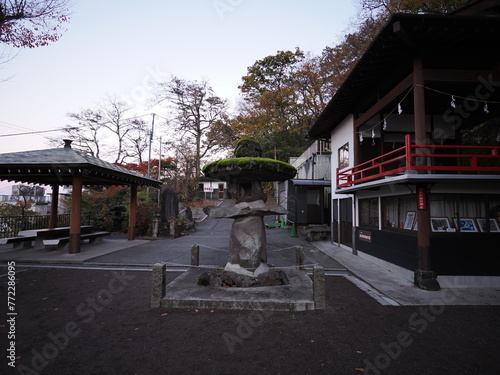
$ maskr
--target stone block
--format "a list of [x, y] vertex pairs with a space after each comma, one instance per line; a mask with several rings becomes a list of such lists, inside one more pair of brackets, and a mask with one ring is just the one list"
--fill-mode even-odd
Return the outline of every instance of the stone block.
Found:
[[152, 287], [151, 304], [151, 308], [159, 308], [161, 305], [161, 299], [165, 296], [166, 278], [166, 264], [162, 263], [157, 263], [153, 266], [152, 273]]
[[316, 264], [313, 268], [313, 291], [315, 310], [324, 310], [326, 307], [326, 303], [325, 299], [326, 295], [325, 281], [324, 268]]

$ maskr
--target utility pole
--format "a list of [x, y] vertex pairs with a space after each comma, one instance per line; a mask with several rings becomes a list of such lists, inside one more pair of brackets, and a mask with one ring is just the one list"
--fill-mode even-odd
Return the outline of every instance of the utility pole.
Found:
[[[161, 148], [162, 137], [160, 137], [159, 152], [158, 172], [158, 180], [162, 179], [161, 178], [161, 174], [162, 156], [162, 146]], [[158, 189], [158, 204], [160, 207], [161, 201], [161, 189]]]
[[148, 177], [151, 177], [151, 161], [152, 143], [154, 131], [154, 125], [155, 115], [153, 112], [152, 117], [152, 126], [150, 134], [149, 147], [148, 166]]

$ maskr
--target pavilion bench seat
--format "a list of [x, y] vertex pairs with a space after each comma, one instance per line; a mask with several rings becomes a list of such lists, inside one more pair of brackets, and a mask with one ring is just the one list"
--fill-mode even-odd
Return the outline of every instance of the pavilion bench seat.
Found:
[[[61, 238], [47, 239], [43, 240], [43, 244], [44, 244], [46, 248], [52, 248], [57, 247], [68, 244], [70, 240], [70, 237], [59, 237]], [[88, 239], [90, 243], [101, 241], [102, 237], [111, 235], [111, 232], [93, 232], [91, 233], [84, 233], [80, 235], [80, 239], [83, 240]]]
[[33, 241], [37, 240], [36, 239], [36, 236], [18, 236], [20, 237], [1, 238], [0, 241], [0, 245], [11, 244], [13, 244], [13, 248], [29, 248], [33, 247]]

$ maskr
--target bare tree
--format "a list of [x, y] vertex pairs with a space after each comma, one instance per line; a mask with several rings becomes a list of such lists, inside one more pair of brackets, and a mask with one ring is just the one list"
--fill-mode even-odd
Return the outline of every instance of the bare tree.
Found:
[[125, 118], [126, 113], [130, 108], [123, 103], [112, 97], [108, 97], [104, 105], [101, 106], [100, 111], [102, 113], [104, 120], [101, 125], [111, 132], [115, 137], [115, 163], [123, 163], [127, 157], [130, 157], [125, 143], [129, 132], [131, 131], [133, 127], [135, 118], [129, 119]]
[[[181, 139], [191, 138], [195, 146], [195, 175], [197, 180], [200, 176], [201, 168], [200, 169], [201, 159], [210, 152], [215, 150], [221, 146], [220, 138], [214, 138], [214, 132], [208, 133], [216, 124], [219, 129], [223, 128], [223, 124], [227, 124], [227, 102], [214, 94], [213, 90], [207, 81], [188, 81], [180, 79], [174, 76], [169, 82], [159, 84], [156, 91], [156, 103], [167, 103], [173, 114], [172, 122]], [[212, 134], [212, 138], [207, 136]]]
[[195, 169], [196, 167], [194, 149], [190, 145], [189, 139], [182, 139], [178, 140], [170, 140], [163, 143], [173, 156], [172, 159], [172, 165], [176, 166], [167, 170], [167, 178], [166, 185], [171, 188], [180, 193], [183, 200], [191, 200], [197, 187], [197, 181]]
[[[105, 157], [112, 158], [115, 163], [124, 164], [128, 158], [138, 162], [142, 162], [142, 154], [147, 146], [147, 139], [148, 129], [145, 121], [137, 116], [128, 116], [130, 109], [124, 103], [112, 97], [107, 97], [102, 105], [95, 109], [85, 109], [77, 113], [69, 113], [68, 116], [77, 125], [68, 125], [61, 129], [66, 136], [75, 140], [76, 146], [92, 154], [97, 157]], [[49, 140], [52, 144], [60, 144], [60, 139], [51, 137]]]
[[140, 163], [143, 161], [143, 155], [149, 145], [149, 133], [150, 131], [147, 123], [142, 119], [138, 118], [131, 120], [131, 130], [127, 133], [126, 138], [128, 146], [127, 148], [129, 156], [135, 159]]
[[101, 114], [86, 108], [79, 113], [73, 113], [67, 114], [70, 118], [77, 122], [78, 126], [73, 126], [67, 125], [62, 129], [64, 133], [68, 135], [68, 138], [76, 140], [79, 146], [84, 150], [99, 158], [100, 156], [101, 148], [100, 135], [102, 127], [102, 118]]

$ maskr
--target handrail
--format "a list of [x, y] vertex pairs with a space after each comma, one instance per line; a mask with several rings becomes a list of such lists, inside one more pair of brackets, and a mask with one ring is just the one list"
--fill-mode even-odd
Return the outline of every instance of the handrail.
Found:
[[[336, 180], [337, 188], [348, 187], [358, 184], [409, 171], [425, 171], [430, 174], [434, 171], [447, 172], [494, 172], [494, 174], [500, 173], [500, 146], [442, 145], [413, 145], [411, 142], [411, 134], [405, 135], [405, 146], [399, 148], [351, 168], [341, 170], [337, 167]], [[456, 165], [433, 165], [428, 163], [438, 160], [445, 161], [448, 159], [454, 159]], [[461, 150], [467, 151], [472, 150], [477, 150], [484, 153], [479, 154], [471, 153], [460, 154]], [[440, 150], [456, 150], [456, 153], [435, 153]], [[481, 161], [493, 161], [494, 166], [486, 165], [482, 165]]]

